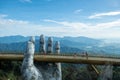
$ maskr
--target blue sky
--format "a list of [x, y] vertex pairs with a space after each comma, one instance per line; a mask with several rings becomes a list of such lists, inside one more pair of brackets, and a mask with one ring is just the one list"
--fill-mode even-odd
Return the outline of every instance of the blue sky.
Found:
[[73, 37], [80, 36], [85, 36], [95, 38], [120, 38], [120, 0], [0, 0], [0, 36], [20, 35], [26, 36], [33, 35], [38, 35], [43, 34], [47, 36], [57, 36], [61, 37], [66, 36], [75, 36]]

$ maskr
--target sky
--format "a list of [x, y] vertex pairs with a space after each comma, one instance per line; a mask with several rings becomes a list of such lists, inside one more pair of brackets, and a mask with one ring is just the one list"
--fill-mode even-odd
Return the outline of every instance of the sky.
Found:
[[83, 36], [94, 38], [120, 38], [120, 0], [0, 0], [0, 36], [22, 35], [25, 36], [38, 36], [42, 34], [43, 34], [47, 36], [55, 36], [59, 37], [70, 36], [74, 37]]

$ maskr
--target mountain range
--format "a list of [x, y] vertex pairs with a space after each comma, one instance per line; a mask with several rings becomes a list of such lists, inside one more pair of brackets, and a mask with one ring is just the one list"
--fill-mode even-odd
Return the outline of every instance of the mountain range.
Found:
[[[103, 54], [108, 55], [108, 54], [112, 55], [110, 54], [115, 55], [113, 54], [117, 55], [116, 54], [118, 55], [120, 52], [120, 43], [116, 43], [112, 42], [110, 43], [109, 41], [101, 39], [95, 39], [82, 36], [78, 37], [71, 37], [67, 36], [69, 37], [65, 36], [67, 37], [53, 37], [53, 44], [55, 44], [55, 41], [60, 41], [61, 49], [61, 53], [79, 53], [87, 51], [90, 54], [97, 54], [95, 55]], [[15, 36], [10, 36], [0, 37], [0, 52], [25, 52], [26, 50], [26, 48], [27, 44], [26, 44], [30, 37], [29, 36], [25, 37], [23, 36], [17, 35]], [[39, 52], [39, 36], [35, 36], [36, 42], [35, 40], [36, 44], [35, 42], [35, 48], [36, 52]], [[45, 37], [46, 42], [47, 42], [47, 38], [49, 37]]]

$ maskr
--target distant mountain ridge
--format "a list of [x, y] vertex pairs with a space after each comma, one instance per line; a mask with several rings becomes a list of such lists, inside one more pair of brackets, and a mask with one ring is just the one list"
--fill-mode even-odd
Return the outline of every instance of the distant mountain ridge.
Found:
[[11, 43], [20, 42], [24, 42], [30, 39], [28, 38], [30, 37], [19, 36], [21, 35], [18, 35], [14, 36], [10, 36], [0, 37], [0, 43]]
[[[120, 44], [111, 43], [107, 43], [102, 40], [96, 39], [94, 39], [86, 37], [80, 36], [82, 37], [61, 37], [63, 38], [59, 37], [53, 37], [53, 44], [55, 44], [55, 41], [60, 41], [61, 48], [61, 52], [64, 53], [78, 53], [86, 51], [93, 54], [102, 54], [100, 53], [105, 54], [120, 54]], [[16, 36], [10, 36], [4, 37], [0, 37], [0, 52], [9, 51], [14, 51], [18, 52], [17, 51], [21, 52], [22, 51], [24, 52], [26, 49], [26, 44], [29, 39], [29, 36], [27, 37], [22, 36], [18, 35]], [[36, 50], [38, 53], [39, 49], [39, 36], [35, 36], [36, 42]], [[47, 40], [47, 38], [49, 37], [45, 37], [46, 42]]]
[[[27, 42], [9, 43], [9, 44], [2, 43], [0, 44], [0, 52], [23, 52], [23, 53], [26, 52], [26, 48], [27, 48]], [[61, 48], [60, 51], [61, 53], [81, 53], [81, 52], [84, 52], [83, 50], [77, 48], [72, 48], [72, 47], [63, 46], [61, 45]], [[36, 52], [39, 52], [39, 47], [40, 45], [38, 40], [37, 39], [35, 44], [35, 50]], [[55, 53], [53, 52], [53, 53]], [[54, 51], [54, 50], [53, 50]]]
[[[61, 52], [66, 53], [72, 53], [79, 52], [77, 53], [85, 51], [80, 47], [83, 46], [89, 45], [92, 43], [88, 42], [93, 40], [95, 42], [99, 42], [99, 40], [92, 39], [85, 37], [62, 37], [64, 38], [57, 37], [53, 37], [54, 44], [53, 42], [54, 45], [55, 43], [55, 41], [60, 41], [61, 48]], [[4, 37], [0, 37], [0, 51], [4, 52], [4, 51], [8, 52], [6, 51], [16, 51], [21, 52], [21, 51], [25, 52], [26, 46], [26, 41], [30, 40], [29, 39], [29, 36], [27, 37], [22, 36], [18, 35], [14, 36], [10, 36]], [[39, 49], [39, 36], [35, 36], [36, 42], [36, 50], [38, 53]], [[45, 37], [47, 43], [47, 38], [49, 37]]]
[[[100, 40], [90, 38], [81, 36], [79, 37], [68, 37], [66, 36], [62, 38], [60, 37], [53, 37], [53, 40], [57, 41], [55, 40], [57, 40], [61, 41], [59, 40], [67, 40], [77, 42], [86, 43], [84, 42], [88, 42], [92, 43], [90, 42], [94, 43], [100, 41]], [[17, 36], [8, 36], [0, 37], [0, 43], [9, 43], [22, 42], [28, 41], [30, 36], [25, 37], [20, 35], [15, 35]], [[39, 38], [39, 36], [35, 36], [35, 39], [38, 40]], [[47, 40], [48, 37], [46, 35], [45, 39]]]

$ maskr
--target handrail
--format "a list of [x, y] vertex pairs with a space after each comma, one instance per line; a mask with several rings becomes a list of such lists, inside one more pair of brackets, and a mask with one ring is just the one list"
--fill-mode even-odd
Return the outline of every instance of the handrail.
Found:
[[[74, 55], [68, 55], [54, 54], [35, 54], [34, 59], [36, 61], [51, 62], [56, 62], [71, 63], [75, 63], [90, 64], [94, 64], [103, 65], [109, 62], [110, 64], [115, 65], [119, 65], [120, 67], [120, 58], [116, 58], [106, 57], [97, 57], [93, 56], [95, 57], [89, 56], [88, 55], [88, 59], [86, 56]], [[24, 57], [23, 54], [18, 53], [20, 54], [1, 54], [0, 52], [0, 60], [13, 60], [17, 61], [15, 60], [19, 61], [23, 60]]]

